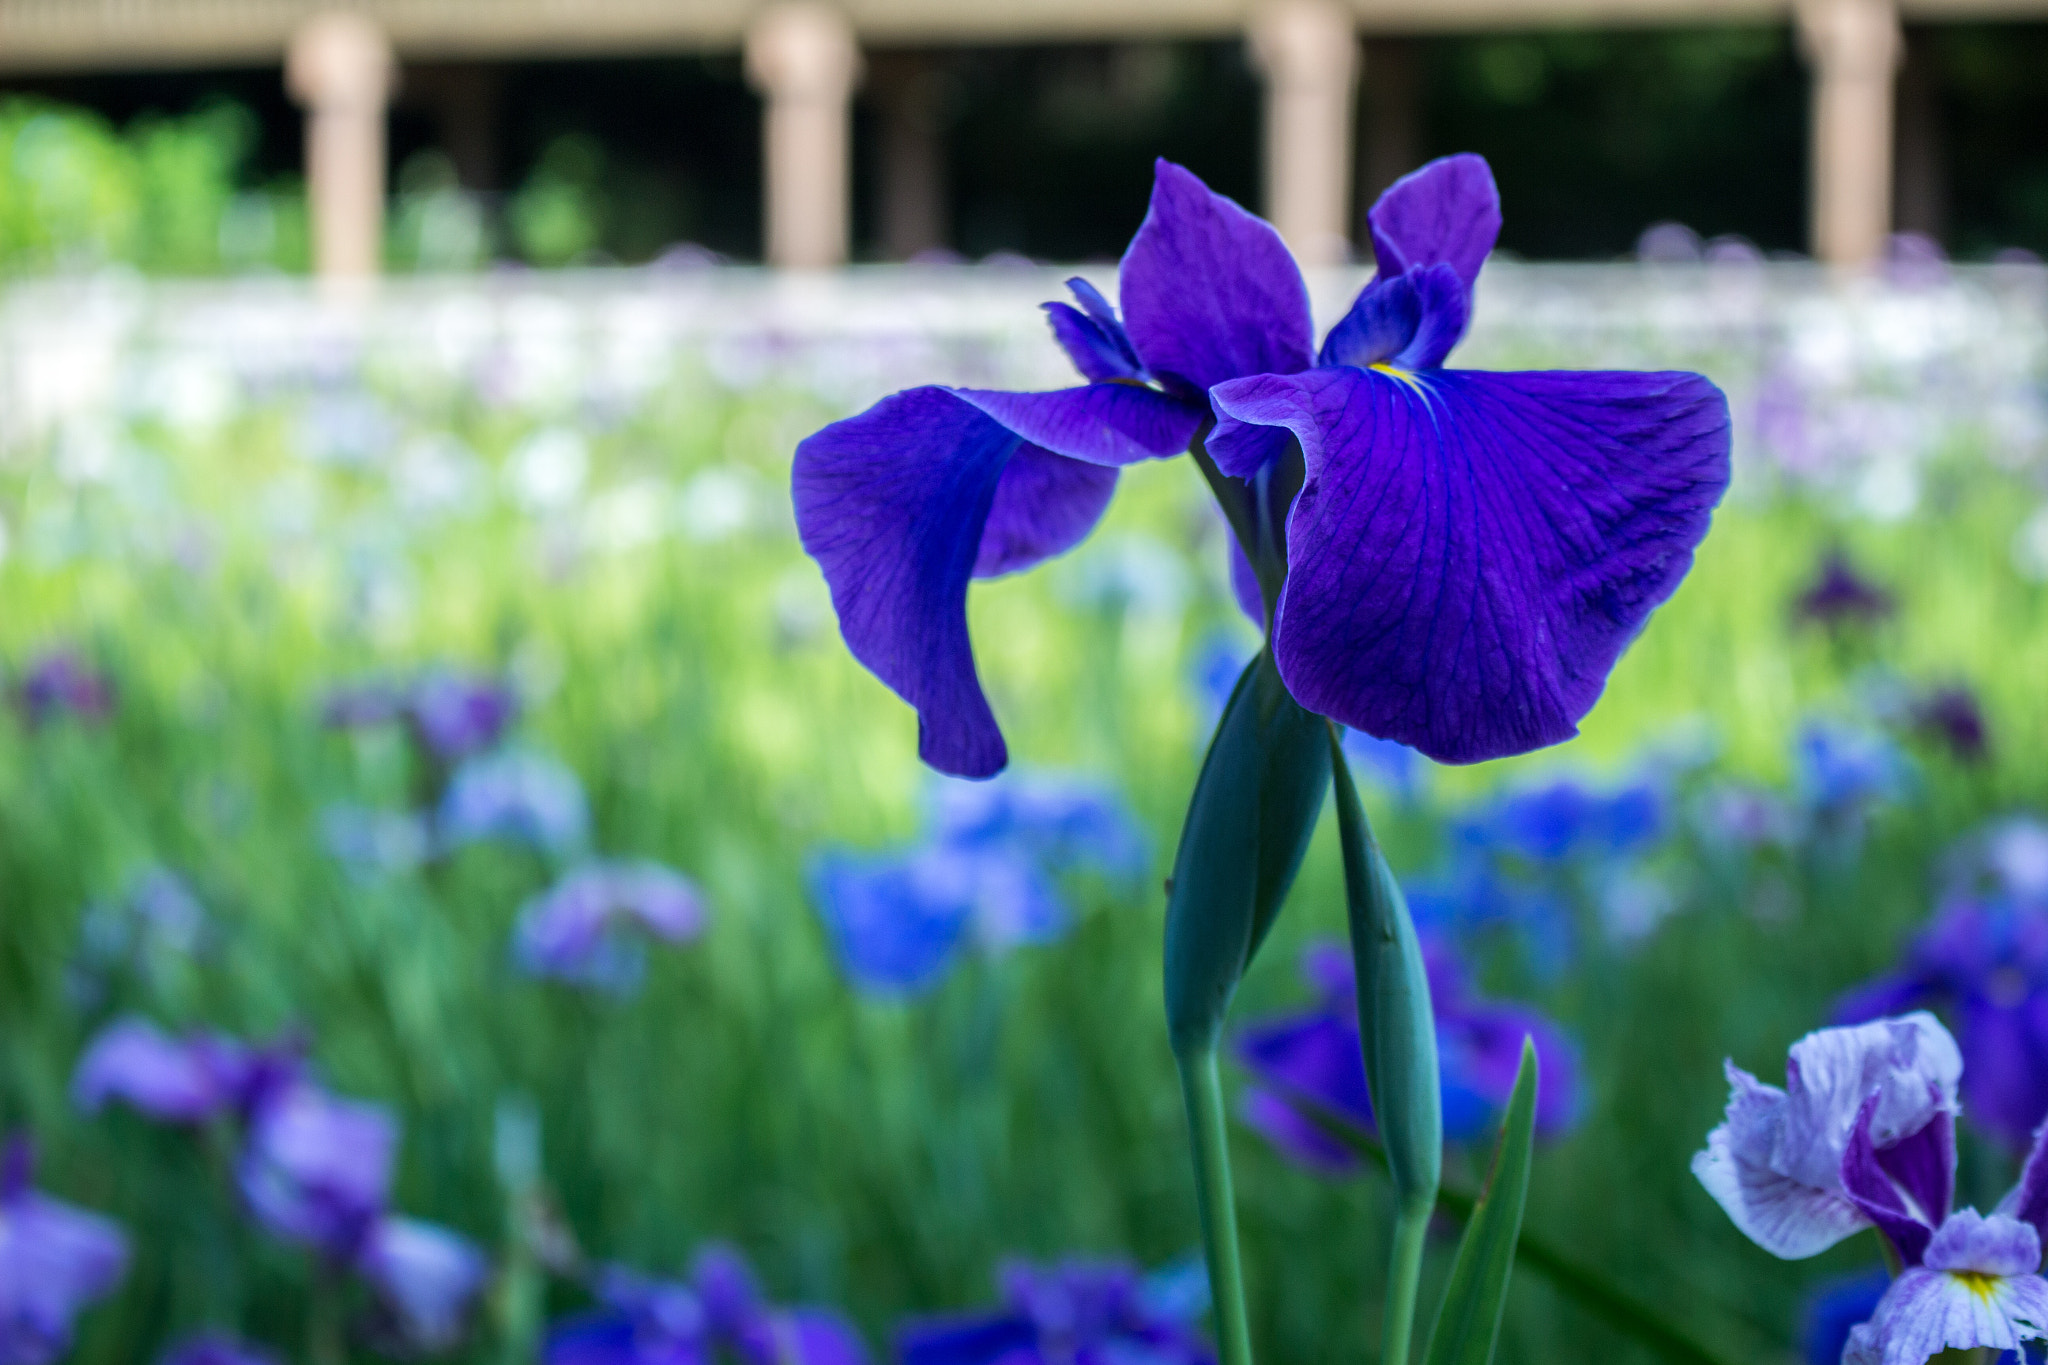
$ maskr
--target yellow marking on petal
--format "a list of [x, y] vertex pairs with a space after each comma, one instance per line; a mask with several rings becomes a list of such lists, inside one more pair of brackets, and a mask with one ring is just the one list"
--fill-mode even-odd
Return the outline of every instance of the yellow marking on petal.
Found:
[[1375, 362], [1368, 367], [1372, 370], [1385, 374], [1394, 379], [1405, 384], [1420, 393], [1425, 391], [1425, 387], [1421, 379], [1416, 373], [1393, 366], [1384, 362]]
[[1957, 1271], [1951, 1273], [1953, 1278], [1974, 1295], [1988, 1304], [1995, 1298], [2003, 1277], [1976, 1271]]

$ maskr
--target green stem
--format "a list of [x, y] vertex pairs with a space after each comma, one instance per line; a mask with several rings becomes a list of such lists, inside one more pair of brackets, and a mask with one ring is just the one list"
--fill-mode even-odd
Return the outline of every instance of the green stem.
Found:
[[1182, 1081], [1195, 1168], [1199, 1213], [1216, 1324], [1220, 1365], [1251, 1365], [1252, 1359], [1227, 1142], [1227, 1131], [1216, 1049], [1213, 1044], [1178, 1059]]
[[1400, 1210], [1396, 1215], [1383, 1332], [1382, 1365], [1408, 1365], [1426, 1237], [1435, 1202], [1433, 1198], [1425, 1204]]

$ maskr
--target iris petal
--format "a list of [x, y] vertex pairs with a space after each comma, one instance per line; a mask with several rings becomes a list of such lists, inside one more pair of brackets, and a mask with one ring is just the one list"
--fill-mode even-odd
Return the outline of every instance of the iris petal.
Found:
[[1193, 398], [1221, 381], [1245, 375], [1297, 372], [1310, 365], [1310, 314], [1305, 282], [1276, 230], [1228, 198], [1215, 194], [1186, 169], [1164, 160], [1157, 162], [1150, 208], [1120, 263], [1120, 289], [1128, 334], [1150, 373]]
[[921, 758], [936, 769], [962, 776], [986, 777], [1003, 768], [1008, 754], [976, 673], [966, 622], [965, 601], [1001, 476], [1021, 441], [1013, 432], [943, 388], [927, 387], [892, 395], [859, 416], [833, 424], [798, 444], [791, 482], [801, 543], [824, 571], [849, 651], [919, 713]]
[[1474, 283], [1497, 238], [1502, 222], [1498, 190], [1486, 161], [1476, 154], [1465, 153], [1434, 160], [1399, 180], [1385, 191], [1368, 214], [1369, 229], [1380, 274], [1389, 275], [1441, 262], [1451, 265], [1468, 288]]
[[1079, 372], [1090, 381], [1104, 381], [1136, 377], [1139, 368], [1128, 359], [1102, 325], [1067, 303], [1055, 301], [1042, 304], [1056, 340]]
[[1048, 392], [1021, 393], [967, 389], [954, 391], [960, 399], [975, 406], [1021, 437], [1059, 455], [1104, 466], [1120, 466], [1147, 459], [1169, 457], [1185, 451], [1204, 415], [1206, 404], [1196, 406], [1139, 384], [1110, 382]]
[[1729, 424], [1725, 399], [1713, 385], [1693, 374], [1430, 372], [1422, 377], [1335, 367], [1295, 376], [1266, 375], [1219, 385], [1211, 397], [1227, 421], [1287, 427], [1302, 444], [1308, 477], [1288, 521], [1290, 572], [1275, 625], [1276, 659], [1291, 693], [1310, 709], [1445, 762], [1466, 763], [1526, 751], [1570, 738], [1622, 650], [1685, 573], [1728, 479]]
[[1020, 444], [1001, 472], [995, 497], [984, 526], [972, 576], [994, 577], [1026, 569], [1077, 545], [1099, 521], [1113, 496], [1118, 473], [1113, 469], [1065, 458], [1028, 443]]
[[1438, 263], [1391, 276], [1379, 275], [1363, 289], [1347, 314], [1329, 333], [1319, 354], [1319, 364], [1365, 367], [1382, 362], [1407, 370], [1438, 367], [1464, 335], [1470, 317], [1470, 289], [1451, 266]]

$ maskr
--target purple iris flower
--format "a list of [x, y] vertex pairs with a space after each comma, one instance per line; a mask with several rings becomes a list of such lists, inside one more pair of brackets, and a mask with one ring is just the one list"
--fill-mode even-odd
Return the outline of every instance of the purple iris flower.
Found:
[[531, 750], [507, 749], [467, 758], [454, 770], [440, 804], [437, 820], [440, 841], [450, 847], [493, 839], [525, 844], [543, 852], [559, 855], [580, 849], [588, 842], [590, 818], [586, 798], [577, 776], [559, 761]]
[[1790, 1048], [1785, 1089], [1764, 1085], [1729, 1061], [1725, 1069], [1732, 1089], [1724, 1123], [1710, 1132], [1706, 1148], [1693, 1157], [1692, 1171], [1740, 1230], [1770, 1253], [1789, 1260], [1816, 1255], [1873, 1222], [1843, 1184], [1844, 1159], [1867, 1098], [1876, 1105], [1860, 1121], [1874, 1148], [1889, 1152], [1926, 1128], [1935, 1115], [1952, 1111], [1963, 1064], [1954, 1040], [1933, 1015], [1922, 1013], [1811, 1033]]
[[1869, 580], [1856, 569], [1843, 551], [1836, 549], [1826, 554], [1812, 583], [1801, 591], [1795, 602], [1795, 614], [1799, 619], [1833, 627], [1851, 623], [1870, 624], [1890, 617], [1896, 611], [1896, 601], [1891, 593]]
[[1204, 1302], [1169, 1304], [1149, 1292], [1145, 1279], [1128, 1262], [1074, 1258], [1045, 1267], [1010, 1261], [998, 1270], [999, 1306], [985, 1312], [915, 1320], [898, 1329], [897, 1354], [901, 1365], [1062, 1365], [1066, 1362], [1145, 1361], [1150, 1365], [1214, 1365], [1214, 1352], [1192, 1324], [1206, 1306]]
[[799, 444], [792, 485], [801, 540], [825, 573], [850, 650], [919, 712], [921, 757], [956, 776], [988, 777], [1008, 755], [976, 673], [964, 612], [968, 582], [1025, 568], [1077, 544], [1105, 511], [1120, 465], [1180, 453], [1217, 417], [1205, 443], [1252, 540], [1252, 571], [1272, 597], [1274, 654], [1289, 690], [1305, 707], [1443, 761], [1470, 762], [1569, 738], [1621, 650], [1681, 578], [1728, 479], [1728, 415], [1722, 394], [1697, 375], [1612, 373], [1488, 374], [1437, 368], [1466, 328], [1473, 283], [1501, 225], [1497, 193], [1484, 160], [1468, 154], [1434, 162], [1390, 188], [1369, 215], [1380, 274], [1314, 353], [1306, 289], [1277, 232], [1179, 167], [1158, 162], [1150, 209], [1120, 264], [1121, 317], [1092, 289], [1076, 285], [1080, 308], [1049, 306], [1055, 335], [1089, 384], [1028, 395], [927, 387], [899, 393]]
[[1976, 694], [1966, 686], [1950, 685], [1932, 690], [1913, 704], [1910, 714], [1916, 728], [1944, 744], [1952, 756], [1960, 762], [1974, 764], [1984, 762], [1989, 754], [1988, 726]]
[[2024, 1150], [2048, 1113], [2048, 910], [1999, 900], [1957, 899], [1946, 904], [1931, 926], [1913, 942], [1900, 969], [1852, 993], [1838, 1008], [1838, 1017], [1851, 1022], [1885, 1016], [1916, 1005], [1937, 1004], [1952, 1007], [1959, 1022], [1961, 1057], [1965, 1067], [1961, 1094], [1969, 1117], [2016, 1151]]
[[699, 1251], [687, 1282], [654, 1279], [614, 1266], [598, 1278], [599, 1306], [561, 1321], [549, 1330], [541, 1354], [542, 1365], [715, 1365], [720, 1358], [737, 1360], [740, 1365], [866, 1365], [867, 1350], [850, 1324], [831, 1310], [810, 1307], [782, 1308], [768, 1303], [742, 1257], [730, 1248], [714, 1245]]
[[438, 1354], [451, 1349], [462, 1340], [472, 1311], [490, 1276], [489, 1261], [472, 1242], [441, 1226], [405, 1217], [385, 1216], [373, 1224], [354, 1260], [357, 1273], [375, 1290], [384, 1313], [377, 1333], [410, 1354]]
[[517, 693], [500, 679], [439, 668], [426, 674], [412, 687], [407, 711], [415, 734], [428, 752], [444, 763], [451, 763], [495, 746], [519, 714], [520, 704]]
[[1891, 1276], [1881, 1268], [1859, 1274], [1831, 1279], [1809, 1295], [1804, 1309], [1801, 1336], [1802, 1353], [1807, 1365], [1839, 1365], [1853, 1328], [1868, 1321], [1891, 1283]]
[[16, 1135], [0, 1149], [0, 1365], [51, 1365], [69, 1351], [74, 1319], [86, 1305], [111, 1293], [125, 1274], [129, 1255], [126, 1237], [114, 1222], [40, 1193], [32, 1187], [33, 1151], [27, 1139]]
[[17, 699], [26, 720], [36, 727], [67, 715], [88, 723], [103, 720], [111, 713], [115, 699], [111, 681], [74, 650], [59, 647], [40, 656], [28, 665], [18, 682]]
[[72, 1099], [82, 1112], [95, 1113], [117, 1099], [151, 1118], [170, 1123], [199, 1124], [242, 1105], [257, 1067], [256, 1060], [244, 1045], [221, 1034], [199, 1033], [173, 1038], [145, 1019], [130, 1016], [107, 1025], [93, 1039], [72, 1075]]
[[243, 1149], [237, 1165], [237, 1180], [250, 1213], [273, 1235], [310, 1248], [338, 1264], [349, 1264], [361, 1251], [385, 1209], [398, 1138], [398, 1126], [383, 1107], [336, 1097], [302, 1076], [288, 1075], [259, 1095], [251, 1106]]
[[1843, 1365], [1919, 1365], [1947, 1349], [2021, 1352], [2026, 1341], [2048, 1339], [2048, 1280], [2041, 1276], [2043, 1233], [2048, 1230], [2048, 1128], [2036, 1143], [2017, 1184], [1989, 1216], [1969, 1207], [1952, 1211], [1956, 1173], [1955, 1111], [1952, 1103], [1936, 1109], [1917, 1129], [1898, 1137], [1889, 1128], [1885, 1093], [1877, 1092], [1859, 1105], [1839, 1176], [1846, 1195], [1892, 1246], [1903, 1268], [1866, 1323], [1851, 1329]]
[[[1260, 1081], [1244, 1093], [1243, 1118], [1290, 1158], [1322, 1174], [1350, 1174], [1358, 1159], [1299, 1106], [1305, 1101], [1365, 1129], [1373, 1122], [1358, 1030], [1355, 977], [1349, 953], [1333, 943], [1318, 943], [1304, 953], [1301, 971], [1322, 998], [1314, 1010], [1252, 1025], [1238, 1036], [1238, 1056]], [[1572, 1126], [1580, 1103], [1576, 1049], [1555, 1025], [1528, 1007], [1472, 999], [1463, 966], [1435, 935], [1424, 936], [1424, 952], [1438, 1032], [1444, 1134], [1447, 1141], [1475, 1141], [1489, 1136], [1499, 1111], [1511, 1094], [1525, 1036], [1536, 1041], [1543, 1079], [1537, 1102], [1537, 1131], [1554, 1137]]]
[[187, 1338], [171, 1347], [158, 1361], [158, 1365], [280, 1365], [279, 1358], [270, 1352], [222, 1333], [209, 1331]]
[[636, 987], [646, 967], [643, 948], [624, 931], [631, 925], [672, 944], [695, 938], [705, 928], [706, 914], [700, 893], [689, 879], [654, 861], [598, 861], [570, 870], [552, 888], [528, 901], [520, 913], [513, 940], [513, 958], [528, 975], [558, 979], [622, 995]]

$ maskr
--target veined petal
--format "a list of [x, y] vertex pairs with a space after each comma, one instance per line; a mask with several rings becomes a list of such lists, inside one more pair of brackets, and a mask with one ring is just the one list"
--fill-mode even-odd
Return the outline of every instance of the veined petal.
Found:
[[1839, 1170], [1843, 1191], [1860, 1212], [1880, 1229], [1898, 1251], [1906, 1265], [1920, 1265], [1935, 1226], [1910, 1207], [1897, 1186], [1881, 1166], [1869, 1131], [1881, 1097], [1873, 1093], [1861, 1107]]
[[1464, 153], [1434, 160], [1397, 181], [1384, 192], [1367, 215], [1378, 271], [1385, 276], [1440, 262], [1449, 264], [1470, 289], [1498, 237], [1502, 221], [1498, 190], [1486, 161], [1476, 154]]
[[926, 387], [892, 395], [857, 417], [834, 423], [798, 445], [791, 481], [801, 543], [824, 571], [850, 652], [919, 712], [921, 757], [934, 768], [960, 776], [987, 777], [1006, 763], [1006, 747], [976, 675], [964, 608], [970, 577], [1007, 572], [1072, 547], [1106, 507], [1114, 471], [1055, 456], [1023, 441], [1016, 433], [949, 389]]
[[1542, 747], [1572, 737], [1624, 647], [1681, 579], [1728, 480], [1729, 425], [1725, 398], [1703, 377], [1677, 373], [1392, 373], [1338, 367], [1292, 376], [1265, 375], [1218, 385], [1211, 397], [1218, 411], [1240, 422], [1287, 427], [1301, 443], [1308, 476], [1288, 521], [1290, 571], [1275, 625], [1276, 661], [1291, 693], [1306, 708], [1445, 762], [1468, 763]]
[[1852, 1329], [1842, 1365], [1921, 1365], [1944, 1350], [1989, 1347], [1996, 1351], [2019, 1350], [2023, 1341], [2048, 1336], [2048, 1282], [2035, 1275], [1996, 1277], [1915, 1268], [1906, 1270], [1887, 1291], [1869, 1322]]
[[1730, 1065], [1727, 1069], [1732, 1088], [1725, 1121], [1709, 1134], [1706, 1148], [1695, 1155], [1690, 1169], [1739, 1229], [1767, 1251], [1787, 1260], [1814, 1256], [1870, 1223], [1840, 1192], [1810, 1185], [1772, 1169], [1768, 1159], [1784, 1117], [1786, 1095]]
[[1128, 334], [1149, 372], [1193, 399], [1220, 381], [1246, 375], [1297, 372], [1311, 364], [1310, 314], [1305, 282], [1277, 231], [1228, 198], [1211, 192], [1193, 173], [1163, 159], [1157, 162], [1149, 210], [1120, 265], [1120, 292]]
[[1120, 466], [1141, 460], [1178, 455], [1186, 450], [1206, 410], [1206, 406], [1189, 403], [1137, 383], [1108, 382], [1049, 392], [1021, 393], [967, 389], [953, 391], [1025, 440], [1059, 455], [1097, 465]]
[[1379, 275], [1362, 290], [1349, 313], [1328, 334], [1319, 355], [1318, 364], [1366, 367], [1384, 362], [1398, 369], [1411, 370], [1437, 367], [1465, 334], [1471, 311], [1470, 287], [1449, 264], [1437, 263], [1391, 276]]

